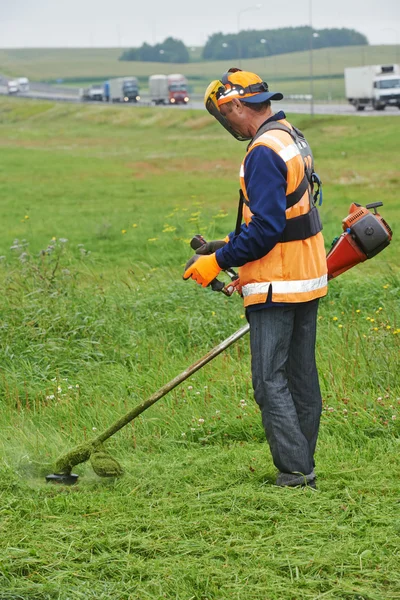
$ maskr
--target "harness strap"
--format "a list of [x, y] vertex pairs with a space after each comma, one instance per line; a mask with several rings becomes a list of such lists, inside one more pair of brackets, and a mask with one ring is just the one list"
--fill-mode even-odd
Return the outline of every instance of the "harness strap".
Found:
[[314, 205], [309, 212], [303, 215], [287, 220], [286, 225], [281, 237], [280, 242], [286, 242], [304, 240], [313, 236], [320, 232], [323, 227], [320, 218], [318, 210]]
[[246, 202], [247, 205], [247, 202], [243, 193], [242, 189], [241, 188], [239, 191], [239, 196], [238, 211], [235, 229], [235, 236], [239, 234], [241, 230], [241, 226], [243, 215], [243, 204]]
[[304, 193], [308, 190], [309, 186], [309, 182], [307, 177], [305, 174], [301, 182], [294, 192], [286, 196], [286, 207], [287, 209], [295, 205], [303, 197]]

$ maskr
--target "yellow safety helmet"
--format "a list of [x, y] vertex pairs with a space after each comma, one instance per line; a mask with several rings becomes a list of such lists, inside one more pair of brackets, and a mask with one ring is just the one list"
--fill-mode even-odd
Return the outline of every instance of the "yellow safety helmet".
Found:
[[207, 88], [204, 100], [206, 108], [211, 115], [219, 121], [222, 126], [238, 140], [243, 141], [250, 139], [239, 134], [231, 127], [227, 120], [221, 113], [219, 108], [222, 104], [230, 102], [234, 98], [247, 103], [260, 103], [269, 100], [283, 100], [283, 94], [275, 92], [270, 92], [267, 83], [262, 81], [259, 75], [236, 68], [231, 68], [222, 76], [221, 80], [212, 81]]

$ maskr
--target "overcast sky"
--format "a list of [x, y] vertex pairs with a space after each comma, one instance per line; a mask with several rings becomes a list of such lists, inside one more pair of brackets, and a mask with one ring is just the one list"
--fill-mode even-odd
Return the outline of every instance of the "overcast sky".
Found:
[[[21, 47], [83, 47], [140, 46], [143, 42], [154, 43], [163, 41], [168, 35], [181, 39], [188, 45], [203, 45], [210, 34], [220, 31], [227, 33], [238, 31], [238, 21], [241, 29], [265, 29], [309, 24], [309, 8], [312, 1], [312, 23], [315, 28], [338, 27], [353, 28], [365, 34], [371, 44], [400, 44], [400, 0], [290, 0], [272, 1], [260, 0], [202, 0], [194, 3], [188, 0], [0, 0], [0, 48]], [[258, 4], [261, 8], [253, 8]]]

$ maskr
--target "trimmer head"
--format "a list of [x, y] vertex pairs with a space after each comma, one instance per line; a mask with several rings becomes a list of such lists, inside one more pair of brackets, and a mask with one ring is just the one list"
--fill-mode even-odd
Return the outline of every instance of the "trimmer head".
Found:
[[69, 473], [53, 473], [55, 474], [50, 474], [46, 476], [46, 480], [47, 482], [56, 483], [64, 485], [74, 485], [77, 481], [79, 476], [77, 474]]

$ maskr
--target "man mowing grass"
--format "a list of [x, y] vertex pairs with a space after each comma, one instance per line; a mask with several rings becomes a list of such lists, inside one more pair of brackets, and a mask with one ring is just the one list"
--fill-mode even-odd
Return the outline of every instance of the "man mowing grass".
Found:
[[204, 244], [187, 263], [183, 278], [191, 278], [206, 288], [222, 269], [239, 266], [240, 284], [250, 328], [250, 341], [252, 361], [252, 377], [255, 399], [260, 408], [266, 436], [278, 474], [276, 484], [280, 486], [315, 486], [314, 456], [318, 434], [322, 403], [315, 358], [316, 324], [319, 298], [327, 294], [327, 268], [321, 224], [315, 202], [318, 192], [313, 195], [314, 185], [320, 181], [314, 172], [311, 149], [301, 133], [286, 121], [284, 112], [272, 113], [271, 100], [282, 100], [282, 94], [270, 92], [266, 83], [256, 74], [231, 68], [219, 81], [213, 81], [205, 92], [206, 109], [239, 141], [250, 140], [240, 171], [240, 197], [237, 229], [224, 239]]

